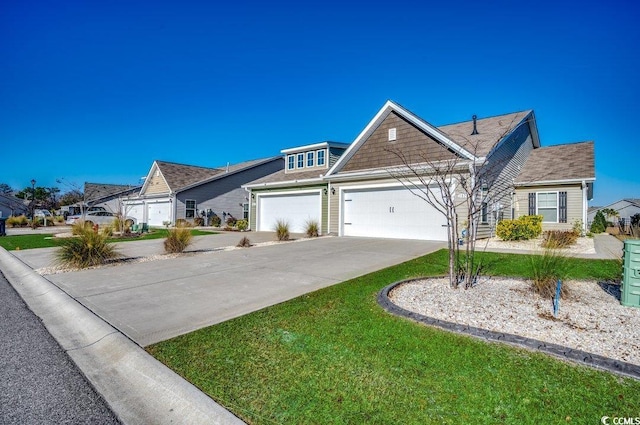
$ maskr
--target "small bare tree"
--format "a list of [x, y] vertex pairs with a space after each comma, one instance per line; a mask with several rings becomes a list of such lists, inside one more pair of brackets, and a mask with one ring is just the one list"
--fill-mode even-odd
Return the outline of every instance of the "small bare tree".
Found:
[[[475, 284], [482, 269], [482, 263], [475, 258], [479, 224], [483, 214], [488, 214], [489, 205], [497, 205], [511, 194], [512, 188], [508, 179], [500, 178], [508, 158], [497, 155], [490, 160], [488, 156], [480, 155], [480, 146], [467, 139], [464, 150], [472, 155], [471, 159], [452, 151], [449, 159], [433, 159], [427, 152], [422, 152], [413, 157], [408, 157], [401, 149], [395, 148], [384, 149], [399, 158], [401, 165], [387, 170], [389, 174], [414, 194], [429, 204], [446, 217], [448, 242], [449, 260], [448, 270], [450, 287], [455, 288], [462, 286], [469, 288]], [[497, 139], [500, 140], [513, 130], [512, 125], [508, 125], [506, 131]]]

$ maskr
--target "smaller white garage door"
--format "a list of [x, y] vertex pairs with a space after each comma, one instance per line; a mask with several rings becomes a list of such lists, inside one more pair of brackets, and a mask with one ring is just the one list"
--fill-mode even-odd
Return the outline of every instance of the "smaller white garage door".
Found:
[[[388, 187], [386, 188], [374, 188], [347, 190], [343, 192], [342, 209], [343, 221], [342, 234], [346, 236], [359, 236], [389, 238], [434, 240], [447, 241], [447, 221], [443, 214], [438, 211], [424, 200], [415, 195], [409, 190], [403, 187]], [[432, 193], [439, 196], [439, 191], [434, 188]]]
[[149, 226], [162, 226], [164, 221], [171, 221], [171, 202], [158, 202], [156, 203], [148, 203], [148, 214], [147, 218]]
[[306, 223], [312, 220], [321, 223], [321, 201], [319, 192], [306, 193], [265, 195], [258, 196], [257, 215], [257, 231], [273, 231], [277, 220], [285, 220], [289, 225], [290, 232], [297, 233], [304, 233], [306, 229]]
[[125, 204], [124, 209], [125, 215], [130, 217], [134, 217], [137, 223], [144, 223], [144, 207], [145, 207], [144, 203], [133, 203], [131, 204]]

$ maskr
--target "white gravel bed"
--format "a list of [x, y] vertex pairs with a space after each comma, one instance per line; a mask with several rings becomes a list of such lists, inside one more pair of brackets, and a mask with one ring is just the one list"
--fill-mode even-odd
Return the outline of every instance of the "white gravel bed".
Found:
[[553, 315], [552, 302], [532, 293], [528, 281], [509, 278], [493, 278], [484, 280], [472, 289], [450, 289], [447, 278], [435, 278], [404, 283], [393, 289], [389, 295], [392, 302], [407, 310], [438, 319], [500, 332], [514, 334], [572, 348], [635, 364], [640, 366], [640, 308], [622, 306], [618, 299], [604, 291], [595, 281], [568, 281], [564, 283], [570, 291], [568, 298], [561, 300], [557, 319]]
[[[540, 238], [524, 241], [502, 241], [501, 239], [494, 237], [495, 238], [481, 239], [476, 242], [476, 249], [481, 250], [485, 248], [492, 249], [523, 250], [530, 251], [538, 251], [543, 252], [545, 248], [544, 249], [541, 245], [544, 239]], [[595, 254], [594, 239], [587, 237], [579, 237], [574, 245], [568, 248], [558, 249], [558, 252], [569, 255], [574, 254]]]

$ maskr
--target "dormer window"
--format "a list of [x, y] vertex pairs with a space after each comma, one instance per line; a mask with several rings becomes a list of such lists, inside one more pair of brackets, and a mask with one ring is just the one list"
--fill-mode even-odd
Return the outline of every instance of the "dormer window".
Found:
[[304, 153], [298, 153], [297, 156], [297, 168], [304, 168]]
[[322, 150], [318, 150], [317, 153], [317, 166], [324, 166], [325, 164], [325, 151], [324, 149]]
[[315, 152], [313, 151], [309, 151], [311, 152], [307, 152], [307, 167], [313, 167], [315, 164]]
[[289, 170], [293, 170], [295, 167], [295, 159], [294, 155], [288, 155], [287, 158], [287, 169]]

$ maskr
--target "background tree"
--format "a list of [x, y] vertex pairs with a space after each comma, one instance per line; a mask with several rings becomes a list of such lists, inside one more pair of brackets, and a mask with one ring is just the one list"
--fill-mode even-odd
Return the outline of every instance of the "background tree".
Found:
[[60, 196], [59, 201], [59, 205], [72, 205], [79, 202], [82, 202], [84, 198], [83, 192], [76, 189], [73, 189]]
[[0, 193], [4, 194], [6, 195], [11, 194], [15, 191], [7, 184], [5, 183], [0, 183]]
[[598, 210], [591, 225], [590, 230], [593, 233], [600, 234], [598, 233], [603, 233], [605, 230], [607, 225], [606, 220], [604, 214], [602, 210]]

